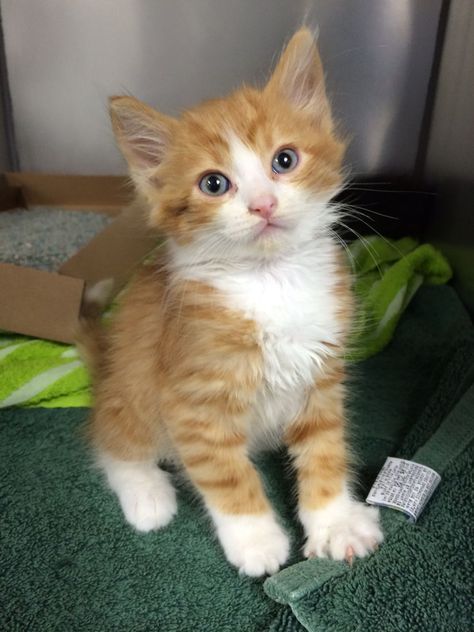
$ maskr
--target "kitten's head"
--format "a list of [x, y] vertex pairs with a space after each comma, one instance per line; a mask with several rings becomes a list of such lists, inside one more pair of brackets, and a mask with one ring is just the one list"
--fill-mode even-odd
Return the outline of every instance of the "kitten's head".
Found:
[[237, 255], [260, 257], [283, 251], [327, 230], [334, 219], [326, 204], [342, 185], [341, 166], [344, 147], [336, 135], [325, 91], [322, 65], [310, 30], [302, 29], [295, 34], [284, 51], [270, 80], [261, 91], [245, 87], [224, 98], [205, 102], [185, 112], [177, 119], [165, 116], [131, 97], [112, 97], [111, 113], [114, 130], [120, 147], [129, 164], [131, 175], [139, 192], [145, 197], [150, 207], [150, 223], [164, 232], [178, 247], [196, 249], [214, 257]]

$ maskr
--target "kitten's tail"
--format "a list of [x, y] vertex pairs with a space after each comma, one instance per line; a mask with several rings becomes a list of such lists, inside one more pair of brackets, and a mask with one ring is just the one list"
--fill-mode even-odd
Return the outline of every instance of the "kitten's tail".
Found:
[[106, 338], [101, 321], [101, 317], [104, 307], [108, 303], [113, 291], [113, 279], [105, 279], [85, 288], [78, 329], [76, 333], [76, 344], [80, 355], [87, 366], [91, 374], [94, 381], [98, 374], [104, 358], [106, 347]]

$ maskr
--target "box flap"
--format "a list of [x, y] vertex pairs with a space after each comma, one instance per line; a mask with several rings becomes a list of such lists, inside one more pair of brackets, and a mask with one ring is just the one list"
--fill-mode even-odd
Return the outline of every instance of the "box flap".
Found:
[[85, 283], [82, 279], [72, 278], [34, 269], [8, 264], [0, 264], [0, 286], [2, 290], [2, 304], [0, 312], [0, 328], [21, 334], [69, 343], [73, 342], [75, 328], [77, 324], [81, 301]]
[[159, 237], [148, 228], [142, 211], [135, 205], [126, 209], [110, 224], [58, 269], [60, 274], [83, 279], [87, 282], [96, 282], [103, 279], [113, 278], [115, 291], [119, 289], [128, 279], [133, 269], [159, 242]]
[[[135, 267], [160, 241], [159, 237], [148, 229], [143, 211], [136, 204], [119, 214], [115, 220], [63, 265], [56, 274], [9, 264], [0, 264], [0, 286], [2, 290], [0, 309], [0, 328], [22, 334], [64, 342], [72, 343], [80, 312], [85, 283], [110, 278], [114, 280], [113, 292], [117, 291], [127, 282]], [[18, 195], [23, 194], [27, 205], [43, 205], [74, 209], [84, 209], [105, 211], [115, 215], [125, 202], [129, 203], [131, 192], [125, 177], [103, 176], [74, 176], [46, 174], [9, 173], [3, 179], [3, 198], [6, 204], [15, 204]]]

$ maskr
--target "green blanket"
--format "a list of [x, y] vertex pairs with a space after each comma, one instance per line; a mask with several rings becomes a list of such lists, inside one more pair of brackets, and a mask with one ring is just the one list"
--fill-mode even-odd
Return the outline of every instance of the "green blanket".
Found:
[[[368, 237], [360, 241], [353, 242], [348, 250], [349, 259], [352, 264], [359, 307], [359, 316], [348, 356], [348, 360], [358, 360], [370, 357], [385, 347], [392, 337], [399, 318], [422, 283], [438, 284], [447, 282], [451, 275], [450, 267], [442, 255], [429, 245], [418, 245], [416, 241], [406, 238], [393, 243], [379, 237]], [[47, 341], [30, 339], [18, 336], [2, 336], [0, 340], [0, 408], [12, 406], [71, 407], [90, 406], [89, 376], [74, 348]]]
[[[381, 510], [385, 541], [378, 553], [365, 560], [358, 560], [351, 569], [344, 564], [323, 560], [309, 560], [294, 565], [267, 579], [264, 586], [267, 594], [278, 602], [289, 606], [279, 613], [270, 628], [272, 632], [285, 632], [307, 630], [311, 632], [363, 632], [370, 630], [388, 632], [470, 632], [474, 621], [473, 539], [474, 499], [474, 341], [471, 336], [450, 364], [448, 382], [455, 374], [460, 384], [466, 385], [466, 373], [470, 375], [471, 386], [460, 401], [455, 402], [460, 389], [454, 388], [449, 394], [441, 384], [424, 415], [404, 441], [398, 455], [435, 469], [442, 477], [440, 486], [416, 525], [403, 514], [385, 507]], [[416, 450], [421, 433], [428, 440]], [[448, 400], [454, 408], [443, 418]]]
[[[175, 475], [179, 490], [179, 514], [167, 529], [142, 536], [125, 525], [119, 506], [93, 466], [81, 432], [87, 409], [19, 409], [11, 407], [0, 413], [0, 495], [1, 499], [0, 630], [107, 631], [111, 630], [177, 632], [254, 632], [268, 630], [303, 630], [294, 612], [313, 630], [388, 632], [394, 630], [463, 632], [470, 615], [465, 589], [473, 553], [467, 530], [473, 522], [472, 488], [473, 463], [464, 452], [445, 472], [439, 489], [416, 526], [405, 524], [388, 534], [387, 541], [369, 560], [358, 562], [352, 570], [342, 564], [330, 563], [324, 580], [318, 561], [301, 562], [302, 535], [291, 504], [293, 484], [284, 455], [263, 455], [258, 462], [272, 501], [292, 538], [293, 550], [289, 567], [266, 582], [239, 576], [225, 561], [206, 515], [185, 482]], [[361, 459], [361, 480], [364, 493], [388, 453], [410, 457], [429, 438], [460, 396], [472, 369], [472, 326], [451, 287], [425, 287], [420, 290], [402, 319], [391, 344], [383, 352], [353, 367], [352, 412], [354, 440]], [[278, 589], [270, 590], [295, 565], [297, 588], [305, 566], [310, 590], [302, 591], [300, 600], [293, 591], [284, 604]]]

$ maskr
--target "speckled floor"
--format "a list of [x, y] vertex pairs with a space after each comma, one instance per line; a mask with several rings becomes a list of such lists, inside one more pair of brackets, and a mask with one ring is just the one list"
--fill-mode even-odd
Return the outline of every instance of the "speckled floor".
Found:
[[85, 211], [68, 211], [55, 208], [38, 207], [26, 210], [22, 209], [11, 211], [0, 212], [0, 262], [33, 267], [45, 270], [54, 271], [106, 226], [113, 218], [102, 214]]

